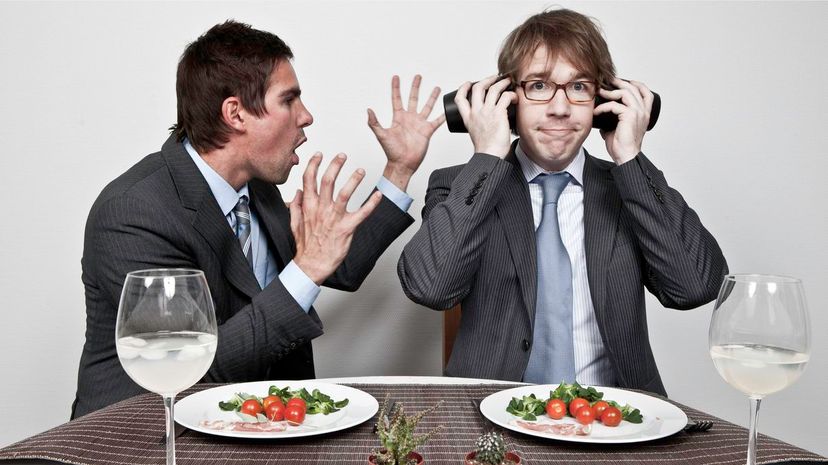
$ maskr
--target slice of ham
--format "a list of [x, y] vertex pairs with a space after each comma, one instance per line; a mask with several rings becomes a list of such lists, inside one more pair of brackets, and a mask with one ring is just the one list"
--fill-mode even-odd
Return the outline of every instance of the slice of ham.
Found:
[[257, 432], [263, 433], [280, 432], [287, 430], [286, 422], [259, 422], [229, 421], [215, 420], [213, 421], [205, 420], [200, 423], [202, 427], [214, 430], [221, 431], [250, 432], [256, 433]]
[[519, 420], [515, 420], [513, 423], [522, 428], [533, 431], [563, 436], [588, 436], [592, 429], [591, 425], [581, 425], [569, 423], [550, 423], [530, 422]]

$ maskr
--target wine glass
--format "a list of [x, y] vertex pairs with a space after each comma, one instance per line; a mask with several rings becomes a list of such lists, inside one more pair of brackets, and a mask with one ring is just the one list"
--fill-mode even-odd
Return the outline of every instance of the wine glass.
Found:
[[749, 396], [751, 409], [747, 465], [756, 465], [757, 420], [760, 403], [764, 396], [780, 391], [793, 383], [801, 376], [809, 359], [810, 345], [810, 326], [803, 287], [800, 280], [788, 277], [752, 274], [726, 275], [721, 288], [713, 311], [709, 332], [710, 355], [720, 376], [729, 384]]
[[150, 269], [127, 273], [120, 300], [116, 326], [116, 347], [121, 364], [128, 375], [140, 386], [163, 397], [166, 416], [166, 465], [175, 465], [174, 424], [173, 406], [175, 395], [199, 381], [207, 371], [214, 358], [217, 344], [217, 328], [212, 298], [203, 271], [190, 269]]

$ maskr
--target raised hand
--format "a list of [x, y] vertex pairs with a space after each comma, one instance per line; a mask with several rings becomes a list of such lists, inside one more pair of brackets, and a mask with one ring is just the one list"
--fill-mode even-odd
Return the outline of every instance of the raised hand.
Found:
[[334, 198], [334, 186], [339, 173], [346, 159], [345, 154], [340, 153], [331, 161], [322, 178], [317, 192], [317, 174], [323, 155], [317, 152], [310, 160], [303, 176], [303, 190], [298, 190], [295, 198], [289, 205], [291, 216], [290, 226], [295, 239], [297, 251], [293, 261], [309, 278], [319, 285], [337, 269], [347, 255], [356, 227], [367, 218], [380, 203], [383, 194], [376, 190], [359, 209], [353, 212], [347, 212], [347, 204], [355, 190], [365, 176], [365, 171], [361, 169], [356, 170]]
[[445, 120], [444, 113], [429, 122], [428, 118], [440, 92], [439, 86], [434, 88], [421, 111], [417, 111], [421, 78], [420, 74], [415, 76], [412, 83], [408, 103], [408, 108], [404, 108], [400, 92], [400, 78], [395, 75], [392, 79], [392, 101], [393, 115], [391, 125], [387, 128], [382, 127], [372, 109], [368, 108], [368, 125], [377, 138], [385, 153], [388, 160], [383, 175], [402, 190], [406, 190], [410, 178], [419, 167], [423, 160], [429, 144], [430, 139], [434, 132]]

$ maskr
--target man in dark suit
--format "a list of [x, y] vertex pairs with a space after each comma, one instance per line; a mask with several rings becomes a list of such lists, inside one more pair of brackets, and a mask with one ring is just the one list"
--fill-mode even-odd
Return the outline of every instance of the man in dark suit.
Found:
[[[498, 62], [500, 76], [461, 86], [455, 99], [476, 151], [467, 164], [435, 171], [430, 178], [421, 228], [405, 248], [397, 266], [404, 292], [414, 301], [440, 311], [461, 304], [462, 316], [453, 349], [445, 371], [446, 375], [558, 384], [562, 381], [641, 389], [666, 394], [648, 340], [644, 293], [645, 286], [666, 307], [688, 310], [713, 300], [728, 267], [718, 245], [680, 195], [641, 150], [654, 96], [643, 83], [617, 79], [606, 43], [592, 20], [578, 13], [563, 9], [543, 12], [528, 19], [506, 38]], [[602, 132], [612, 163], [592, 157], [581, 147], [592, 126], [593, 117], [610, 111], [618, 116], [617, 129]], [[516, 132], [520, 139], [511, 144], [507, 107], [517, 104]], [[610, 101], [596, 104], [597, 95]]]
[[177, 267], [203, 269], [214, 299], [219, 330], [217, 352], [204, 381], [231, 382], [271, 379], [301, 379], [315, 377], [311, 340], [322, 334], [322, 324], [312, 306], [321, 285], [352, 291], [358, 288], [384, 250], [414, 221], [405, 211], [412, 201], [405, 193], [409, 179], [422, 162], [430, 137], [443, 120], [426, 121], [440, 90], [435, 88], [422, 111], [416, 111], [420, 77], [415, 77], [407, 110], [401, 103], [398, 77], [392, 80], [394, 117], [391, 127], [383, 128], [369, 109], [369, 124], [386, 152], [387, 163], [377, 189], [357, 211], [347, 212], [347, 203], [365, 173], [357, 169], [335, 197], [333, 187], [346, 155], [338, 154], [329, 165], [317, 190], [317, 172], [323, 155], [316, 153], [310, 160], [300, 189], [288, 209], [278, 188], [299, 161], [296, 148], [307, 140], [303, 132], [314, 120], [300, 99], [301, 91], [291, 63], [292, 51], [279, 37], [230, 20], [214, 27], [187, 47], [178, 65], [177, 84], [178, 121], [173, 134], [158, 153], [149, 155], [107, 186], [96, 200], [88, 218], [82, 264], [87, 307], [86, 339], [80, 363], [77, 395], [72, 414], [73, 418], [144, 391], [121, 368], [115, 348], [115, 324], [120, 293], [126, 273], [139, 269]]

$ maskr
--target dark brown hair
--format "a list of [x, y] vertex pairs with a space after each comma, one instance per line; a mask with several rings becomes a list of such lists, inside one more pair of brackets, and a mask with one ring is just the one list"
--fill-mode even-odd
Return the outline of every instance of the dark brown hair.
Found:
[[222, 121], [221, 108], [225, 99], [232, 96], [238, 97], [243, 107], [258, 117], [266, 113], [264, 101], [271, 73], [280, 60], [289, 60], [293, 58], [292, 50], [277, 35], [254, 29], [250, 25], [229, 20], [214, 26], [185, 49], [178, 64], [176, 87], [177, 101], [177, 123], [172, 129], [180, 142], [187, 137], [196, 150], [205, 151], [222, 148], [229, 139], [232, 130]]
[[499, 75], [509, 75], [514, 83], [518, 78], [517, 73], [532, 57], [539, 46], [545, 46], [551, 61], [560, 57], [567, 59], [582, 72], [586, 73], [590, 79], [594, 79], [603, 87], [615, 76], [615, 69], [606, 43], [599, 28], [591, 18], [568, 9], [557, 9], [542, 12], [531, 17], [511, 32], [502, 45], [498, 60]]

